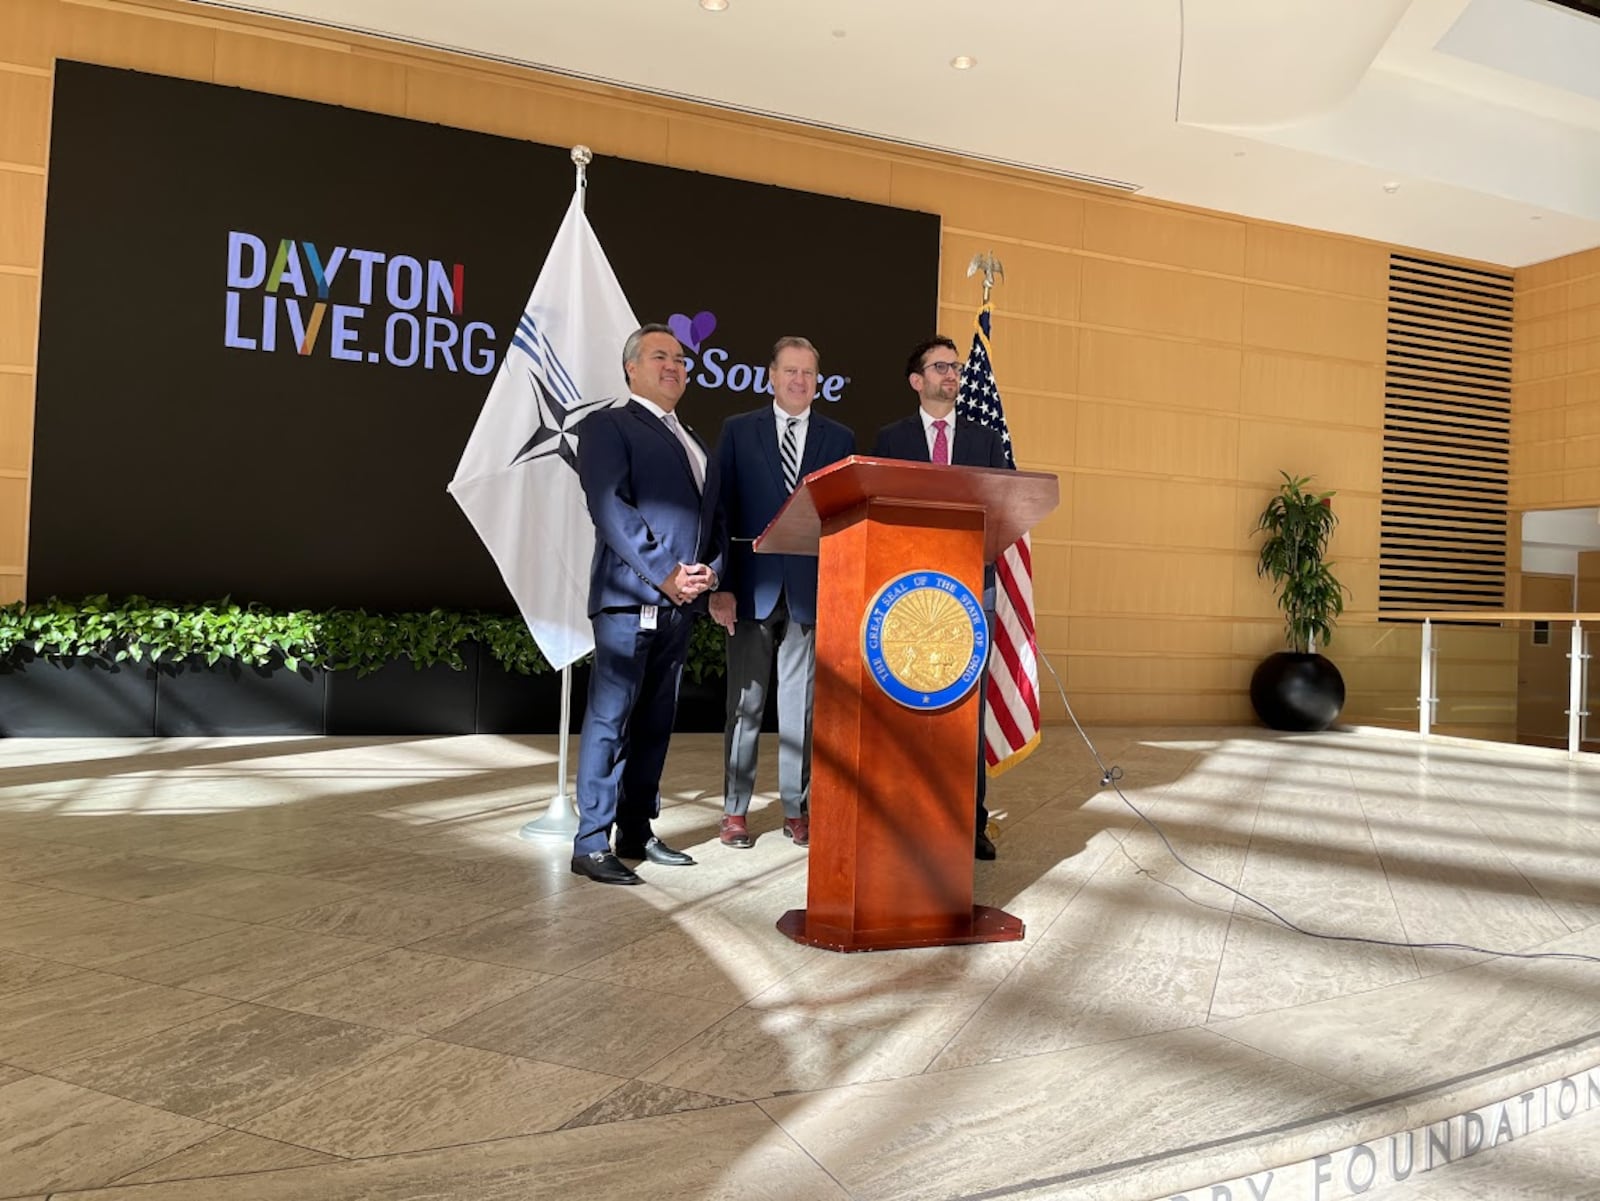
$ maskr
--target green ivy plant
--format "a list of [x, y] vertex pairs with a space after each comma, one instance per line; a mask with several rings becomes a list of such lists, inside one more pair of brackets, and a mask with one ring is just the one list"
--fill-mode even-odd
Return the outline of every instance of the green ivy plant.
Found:
[[[0, 660], [13, 661], [27, 653], [43, 658], [97, 657], [119, 662], [176, 661], [199, 655], [208, 665], [226, 659], [258, 668], [280, 662], [292, 672], [305, 667], [368, 673], [397, 660], [409, 661], [414, 669], [443, 664], [460, 671], [465, 667], [464, 648], [475, 641], [504, 669], [527, 676], [552, 671], [520, 617], [477, 611], [432, 610], [427, 612], [371, 613], [363, 609], [281, 610], [224, 600], [204, 603], [167, 603], [134, 595], [116, 603], [100, 594], [76, 602], [58, 598], [0, 606]], [[725, 635], [713, 622], [702, 617], [694, 628], [686, 670], [697, 683], [723, 675], [725, 668]]]
[[1295, 652], [1313, 652], [1331, 642], [1333, 622], [1343, 611], [1347, 590], [1333, 575], [1325, 558], [1329, 541], [1338, 520], [1330, 504], [1335, 492], [1316, 493], [1307, 489], [1312, 477], [1292, 477], [1283, 471], [1283, 483], [1259, 516], [1256, 532], [1264, 535], [1257, 562], [1258, 576], [1270, 578], [1278, 590], [1278, 606], [1286, 617], [1286, 640]]

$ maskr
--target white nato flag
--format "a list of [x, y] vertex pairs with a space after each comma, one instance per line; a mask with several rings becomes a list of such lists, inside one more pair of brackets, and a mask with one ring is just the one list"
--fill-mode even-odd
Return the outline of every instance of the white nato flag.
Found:
[[576, 192], [532, 292], [449, 488], [492, 556], [544, 657], [559, 670], [589, 652], [594, 644], [586, 610], [594, 532], [576, 472], [576, 451], [582, 420], [589, 412], [627, 400], [620, 351], [638, 323], [583, 211], [581, 189]]

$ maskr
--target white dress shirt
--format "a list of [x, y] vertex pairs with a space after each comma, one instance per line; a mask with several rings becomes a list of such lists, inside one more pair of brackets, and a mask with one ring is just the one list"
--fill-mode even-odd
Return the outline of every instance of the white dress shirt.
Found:
[[948, 463], [954, 464], [955, 437], [957, 420], [956, 412], [953, 408], [949, 415], [943, 418], [935, 418], [926, 408], [919, 406], [919, 411], [924, 427], [930, 462], [935, 462], [934, 448], [937, 432], [934, 428], [934, 420], [943, 420], [945, 424], [945, 432], [949, 454]]
[[706, 456], [696, 441], [682, 424], [681, 419], [674, 417], [673, 421], [667, 422], [668, 411], [651, 401], [637, 394], [631, 394], [631, 399], [639, 403], [664, 422], [680, 441], [689, 457], [697, 485], [703, 492], [706, 473]]

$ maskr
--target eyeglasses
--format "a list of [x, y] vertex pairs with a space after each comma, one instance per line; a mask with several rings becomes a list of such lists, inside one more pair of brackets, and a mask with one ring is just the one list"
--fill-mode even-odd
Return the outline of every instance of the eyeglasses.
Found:
[[925, 363], [922, 370], [922, 374], [929, 375], [951, 375], [959, 372], [962, 365], [959, 361], [936, 361]]

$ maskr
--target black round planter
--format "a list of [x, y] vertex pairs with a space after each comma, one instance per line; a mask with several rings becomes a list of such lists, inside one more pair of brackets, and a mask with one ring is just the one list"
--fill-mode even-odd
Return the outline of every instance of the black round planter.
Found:
[[1319, 653], [1279, 652], [1270, 656], [1258, 666], [1251, 680], [1250, 697], [1257, 716], [1269, 727], [1278, 730], [1304, 732], [1325, 730], [1337, 719], [1345, 699], [1344, 681], [1336, 666]]

